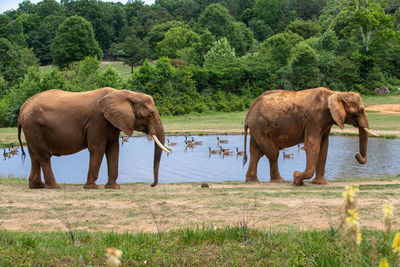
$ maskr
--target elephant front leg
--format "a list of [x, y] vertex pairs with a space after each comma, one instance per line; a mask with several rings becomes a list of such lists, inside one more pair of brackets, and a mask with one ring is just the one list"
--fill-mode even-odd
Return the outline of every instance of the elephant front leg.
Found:
[[316, 178], [311, 183], [324, 185], [328, 183], [324, 177], [325, 172], [325, 168], [327, 156], [329, 141], [329, 133], [322, 138], [320, 151], [316, 169]]
[[119, 186], [116, 182], [118, 175], [118, 170], [119, 150], [119, 141], [117, 138], [116, 140], [109, 143], [106, 150], [106, 155], [108, 170], [108, 182], [105, 186], [106, 189], [120, 189], [120, 184]]
[[294, 175], [294, 183], [297, 185], [303, 185], [303, 180], [312, 178], [316, 170], [316, 167], [319, 155], [321, 143], [321, 137], [317, 137], [313, 136], [314, 137], [307, 137], [305, 141], [305, 148], [307, 161], [306, 162], [306, 168], [304, 172], [295, 171], [293, 177]]
[[95, 182], [97, 180], [99, 171], [102, 161], [104, 153], [104, 150], [96, 149], [89, 149], [90, 153], [90, 158], [89, 169], [87, 178], [87, 182], [84, 186], [84, 189], [98, 189], [98, 187]]

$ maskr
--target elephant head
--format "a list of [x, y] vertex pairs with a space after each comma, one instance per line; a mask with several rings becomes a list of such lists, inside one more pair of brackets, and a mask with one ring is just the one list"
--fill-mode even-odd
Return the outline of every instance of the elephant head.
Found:
[[102, 97], [99, 102], [101, 111], [106, 119], [115, 127], [124, 132], [126, 135], [131, 136], [135, 130], [151, 135], [155, 142], [154, 159], [153, 167], [154, 181], [151, 186], [153, 187], [157, 185], [158, 181], [158, 174], [161, 155], [163, 150], [168, 153], [172, 152], [164, 146], [165, 136], [163, 125], [153, 99], [151, 96], [141, 93], [134, 92], [127, 90], [112, 90]]
[[361, 98], [358, 93], [353, 93], [349, 92], [347, 93], [335, 93], [328, 97], [328, 106], [333, 119], [340, 129], [343, 129], [345, 123], [352, 125], [358, 128], [359, 132], [359, 152], [356, 156], [357, 161], [361, 164], [365, 164], [367, 161], [367, 156], [368, 134], [375, 136], [379, 136], [369, 130], [369, 125], [367, 117], [365, 111], [365, 107]]

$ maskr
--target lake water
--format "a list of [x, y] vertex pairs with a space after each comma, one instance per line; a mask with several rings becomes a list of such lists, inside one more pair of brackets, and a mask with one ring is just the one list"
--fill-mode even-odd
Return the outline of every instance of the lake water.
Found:
[[[168, 156], [163, 152], [160, 166], [159, 183], [186, 182], [201, 182], [244, 181], [248, 165], [242, 166], [242, 156], [237, 157], [235, 152], [237, 146], [242, 152], [244, 135], [236, 135], [220, 136], [221, 139], [228, 139], [228, 144], [220, 144], [225, 148], [233, 150], [233, 156], [210, 155], [208, 148], [217, 149], [216, 135], [208, 136], [194, 136], [195, 140], [203, 141], [203, 145], [185, 149], [184, 136], [169, 136], [170, 142], [177, 142], [172, 154]], [[400, 139], [369, 138], [368, 151], [368, 163], [362, 166], [355, 160], [355, 155], [358, 151], [358, 137], [345, 137], [331, 136], [329, 140], [329, 149], [325, 177], [330, 180], [340, 178], [359, 177], [357, 178], [392, 176], [400, 173]], [[154, 146], [154, 142], [146, 137], [132, 137], [120, 147], [118, 183], [137, 182], [153, 182], [152, 170]], [[85, 184], [86, 180], [89, 160], [89, 154], [87, 149], [73, 155], [58, 157], [52, 157], [52, 166], [57, 183]], [[284, 159], [282, 152], [279, 158], [279, 169], [282, 177], [286, 180], [293, 180], [293, 172], [297, 170], [304, 171], [306, 162], [305, 151], [294, 146], [284, 152], [294, 154], [293, 159]], [[31, 162], [28, 154], [24, 165], [19, 154], [8, 159], [0, 159], [0, 177], [29, 177]], [[269, 167], [268, 160], [264, 157], [259, 161], [258, 170], [258, 177], [260, 181], [269, 181]], [[104, 157], [97, 183], [103, 184], [107, 183], [107, 174], [106, 161]]]

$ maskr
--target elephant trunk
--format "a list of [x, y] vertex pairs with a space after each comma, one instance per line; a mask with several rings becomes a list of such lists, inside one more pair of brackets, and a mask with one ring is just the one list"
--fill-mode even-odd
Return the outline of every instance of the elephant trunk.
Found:
[[356, 158], [359, 163], [361, 164], [365, 164], [367, 161], [367, 155], [368, 137], [368, 133], [361, 127], [359, 127], [359, 153], [356, 154]]
[[[157, 144], [155, 139], [154, 142], [154, 159], [153, 168], [154, 182], [150, 185], [153, 187], [157, 185], [158, 183], [158, 178], [160, 162], [161, 157], [163, 149], [158, 145]], [[156, 133], [155, 135], [158, 140], [161, 144], [164, 144], [165, 142], [165, 135], [163, 127], [160, 121], [160, 126], [156, 127]]]

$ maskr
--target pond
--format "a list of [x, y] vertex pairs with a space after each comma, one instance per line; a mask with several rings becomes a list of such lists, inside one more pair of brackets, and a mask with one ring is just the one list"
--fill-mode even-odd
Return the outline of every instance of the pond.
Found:
[[[242, 166], [242, 156], [236, 156], [236, 147], [243, 151], [243, 135], [236, 135], [218, 136], [222, 139], [227, 139], [229, 143], [220, 145], [233, 151], [232, 156], [224, 156], [216, 154], [209, 154], [209, 148], [217, 149], [217, 140], [215, 135], [208, 136], [193, 136], [195, 140], [203, 141], [203, 144], [192, 148], [185, 148], [185, 136], [169, 136], [170, 143], [176, 142], [173, 153], [167, 156], [164, 152], [161, 161], [159, 179], [159, 183], [192, 182], [203, 182], [244, 181], [248, 165]], [[400, 139], [370, 138], [368, 146], [368, 163], [362, 166], [355, 160], [355, 155], [358, 151], [358, 137], [348, 137], [330, 136], [329, 149], [326, 167], [326, 178], [330, 180], [341, 178], [355, 177], [359, 178], [393, 176], [400, 173], [399, 157], [400, 153]], [[153, 182], [152, 170], [154, 142], [146, 137], [133, 137], [120, 146], [119, 169], [119, 177], [117, 182], [121, 183], [136, 182]], [[86, 180], [89, 158], [87, 149], [73, 155], [58, 157], [52, 157], [53, 170], [58, 183], [84, 184]], [[288, 159], [284, 158], [282, 150], [279, 159], [279, 169], [282, 177], [286, 180], [293, 180], [293, 172], [297, 170], [303, 171], [306, 164], [305, 151], [295, 146], [284, 152], [293, 154], [293, 158]], [[30, 170], [29, 153], [23, 165], [20, 156], [13, 156], [8, 159], [0, 159], [0, 177], [28, 177]], [[258, 176], [261, 181], [269, 181], [269, 166], [268, 161], [264, 156], [260, 161], [258, 167]], [[97, 183], [103, 184], [107, 183], [107, 173], [106, 162], [104, 157]]]

